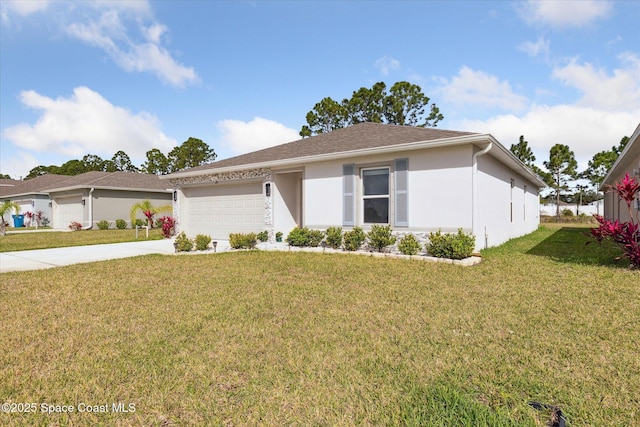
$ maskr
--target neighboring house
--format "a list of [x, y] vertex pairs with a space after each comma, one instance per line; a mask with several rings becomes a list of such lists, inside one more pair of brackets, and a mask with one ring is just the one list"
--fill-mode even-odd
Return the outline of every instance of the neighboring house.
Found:
[[[129, 222], [131, 206], [148, 198], [156, 207], [171, 205], [172, 190], [167, 188], [167, 184], [155, 175], [129, 172], [104, 172], [94, 171], [74, 176], [44, 175], [24, 181], [8, 190], [0, 190], [0, 200], [11, 200], [17, 202], [23, 207], [22, 212], [42, 210], [49, 219], [51, 228], [66, 229], [71, 222], [79, 222], [85, 228], [92, 228], [99, 220], [106, 220], [113, 223], [116, 219], [123, 219]], [[138, 217], [143, 218], [142, 213]]]
[[[129, 221], [131, 207], [142, 200], [149, 199], [154, 206], [171, 205], [171, 199], [172, 191], [156, 175], [130, 172], [102, 172], [94, 171], [71, 177], [58, 185], [48, 189], [52, 206], [52, 228], [67, 228], [72, 221], [80, 222], [84, 228], [92, 228], [98, 221], [105, 220], [113, 222], [117, 219], [123, 219]], [[143, 218], [142, 213], [138, 217]]]
[[[41, 211], [44, 217], [51, 220], [51, 210], [49, 194], [46, 189], [51, 187], [68, 179], [70, 176], [51, 174], [47, 174], [27, 180], [21, 181], [10, 180], [16, 184], [9, 186], [0, 185], [0, 203], [6, 200], [10, 200], [20, 205], [20, 214], [25, 214], [29, 212], [34, 213]], [[13, 227], [13, 222], [10, 217], [6, 216], [5, 220]]]
[[426, 128], [367, 123], [346, 128], [185, 170], [162, 177], [174, 184], [174, 212], [179, 228], [189, 235], [206, 234], [216, 239], [228, 239], [229, 233], [269, 231], [271, 237], [277, 230], [286, 234], [297, 225], [317, 229], [340, 226], [346, 229], [361, 225], [367, 231], [372, 224], [389, 224], [395, 232], [423, 235], [431, 231], [455, 232], [459, 227], [476, 235], [477, 249], [500, 244], [512, 238], [534, 231], [539, 225], [539, 189], [546, 185], [491, 135]]
[[[624, 149], [604, 179], [599, 191], [605, 192], [604, 201], [604, 217], [611, 220], [630, 221], [629, 214], [626, 203], [613, 191], [608, 191], [609, 186], [613, 186], [617, 182], [624, 178], [627, 173], [636, 179], [640, 179], [640, 123], [630, 138]], [[639, 210], [640, 199], [636, 199], [636, 203], [632, 207], [632, 214], [637, 218], [639, 214]]]

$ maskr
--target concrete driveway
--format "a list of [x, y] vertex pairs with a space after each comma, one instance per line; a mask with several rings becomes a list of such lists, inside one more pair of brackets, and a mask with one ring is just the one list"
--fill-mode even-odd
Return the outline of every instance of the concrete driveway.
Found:
[[130, 257], [151, 254], [174, 254], [173, 240], [164, 239], [151, 241], [105, 244], [34, 250], [10, 252], [0, 252], [0, 273], [31, 270], [44, 269], [75, 264]]

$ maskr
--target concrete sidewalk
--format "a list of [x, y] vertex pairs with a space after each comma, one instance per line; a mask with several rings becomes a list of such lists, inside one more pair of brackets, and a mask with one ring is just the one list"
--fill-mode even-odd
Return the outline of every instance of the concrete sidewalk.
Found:
[[22, 271], [44, 269], [75, 264], [130, 257], [151, 254], [174, 254], [173, 240], [169, 239], [145, 241], [69, 247], [0, 253], [0, 273], [15, 271]]

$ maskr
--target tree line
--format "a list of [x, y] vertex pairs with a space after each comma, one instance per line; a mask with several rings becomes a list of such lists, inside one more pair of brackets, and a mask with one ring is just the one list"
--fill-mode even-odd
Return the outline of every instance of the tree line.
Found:
[[[546, 170], [540, 168], [534, 164], [535, 157], [523, 135], [521, 135], [518, 143], [511, 145], [510, 150], [513, 154], [538, 175], [553, 190], [556, 206], [556, 216], [560, 215], [560, 201], [568, 202], [587, 203], [600, 199], [601, 197], [597, 189], [602, 183], [608, 172], [624, 149], [629, 140], [628, 136], [623, 137], [617, 145], [612, 146], [610, 150], [604, 150], [597, 153], [589, 161], [586, 169], [578, 172], [578, 166], [574, 153], [567, 144], [556, 144], [551, 147], [548, 160], [544, 160], [543, 164]], [[574, 186], [572, 192], [570, 184], [578, 180], [587, 180], [595, 189], [589, 190], [587, 186], [578, 184]]]
[[[377, 82], [369, 88], [362, 87], [352, 92], [352, 96], [339, 102], [327, 96], [317, 103], [306, 115], [306, 124], [301, 127], [300, 134], [303, 138], [332, 131], [359, 123], [368, 122], [423, 127], [435, 127], [444, 117], [437, 106], [423, 93], [421, 87], [403, 80], [392, 85], [388, 91], [385, 82]], [[556, 202], [574, 200], [579, 196], [586, 203], [600, 198], [597, 189], [628, 142], [628, 137], [624, 137], [618, 145], [595, 154], [584, 171], [579, 172], [574, 153], [566, 144], [556, 144], [551, 148], [548, 159], [543, 162], [544, 170], [535, 164], [536, 159], [523, 134], [517, 143], [510, 145], [511, 152], [541, 178], [552, 190]], [[212, 162], [217, 156], [214, 150], [200, 139], [190, 137], [180, 145], [175, 147], [166, 155], [156, 148], [149, 150], [146, 154], [146, 161], [138, 167], [133, 165], [128, 155], [123, 151], [117, 151], [111, 159], [105, 160], [95, 155], [86, 155], [80, 160], [71, 160], [60, 166], [38, 166], [32, 169], [26, 179], [48, 173], [74, 175], [90, 171], [129, 171], [162, 175]], [[596, 189], [587, 191], [586, 186], [574, 186], [575, 192], [570, 191], [570, 183], [580, 179], [588, 180]]]
[[46, 166], [41, 165], [31, 169], [25, 180], [46, 174], [77, 175], [92, 171], [114, 172], [118, 171], [137, 172], [162, 175], [212, 162], [217, 156], [214, 150], [200, 139], [190, 137], [180, 145], [175, 147], [166, 155], [158, 149], [154, 148], [146, 152], [146, 160], [141, 166], [135, 166], [128, 155], [122, 150], [116, 152], [111, 159], [103, 159], [99, 156], [91, 154], [86, 155], [81, 159], [70, 160], [59, 166], [53, 165]]

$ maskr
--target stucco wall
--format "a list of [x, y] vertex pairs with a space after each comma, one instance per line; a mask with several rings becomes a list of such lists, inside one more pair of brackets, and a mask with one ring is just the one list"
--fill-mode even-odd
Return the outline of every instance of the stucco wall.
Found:
[[[630, 213], [625, 201], [621, 199], [612, 191], [605, 192], [604, 217], [614, 220], [624, 221], [625, 222], [630, 220]], [[633, 158], [625, 158], [623, 171], [612, 178], [612, 184], [623, 179], [627, 172], [633, 178], [633, 169], [640, 169], [640, 155]], [[637, 204], [633, 203], [631, 209], [631, 215], [633, 215], [635, 220], [638, 220], [639, 212], [638, 214]], [[637, 175], [635, 179], [640, 179]]]
[[363, 226], [363, 216], [361, 208], [362, 186], [360, 170], [367, 167], [386, 166], [391, 167], [390, 191], [393, 196], [393, 161], [396, 159], [409, 158], [408, 188], [409, 200], [408, 210], [409, 227], [394, 227], [393, 222], [394, 200], [392, 195], [390, 207], [391, 223], [393, 228], [404, 231], [420, 231], [433, 230], [454, 231], [461, 227], [469, 231], [471, 227], [471, 162], [472, 152], [470, 146], [461, 146], [400, 153], [355, 158], [341, 161], [320, 162], [306, 165], [304, 188], [304, 225], [313, 228], [325, 228], [342, 224], [342, 211], [343, 207], [342, 192], [342, 165], [349, 163], [355, 163], [358, 169], [356, 181], [356, 193], [357, 203], [356, 224]]
[[[149, 199], [154, 207], [168, 206], [172, 206], [172, 193], [163, 193], [136, 191], [124, 191], [96, 189], [93, 193], [93, 224], [99, 221], [104, 220], [112, 222], [111, 227], [115, 227], [114, 223], [116, 219], [123, 219], [130, 222], [130, 211], [133, 205], [147, 199]], [[85, 205], [85, 221], [89, 222], [88, 199]], [[172, 215], [171, 209], [159, 216]], [[145, 219], [143, 213], [138, 213], [138, 218]]]
[[280, 231], [286, 236], [296, 225], [301, 225], [302, 213], [302, 172], [274, 172], [273, 175], [273, 230], [275, 232]]
[[[478, 249], [499, 245], [512, 238], [526, 234], [536, 230], [539, 224], [539, 202], [538, 191], [534, 184], [515, 172], [505, 167], [494, 158], [489, 155], [485, 155], [478, 158], [477, 213], [477, 223], [475, 227], [476, 240]], [[513, 187], [510, 183], [513, 179]]]

